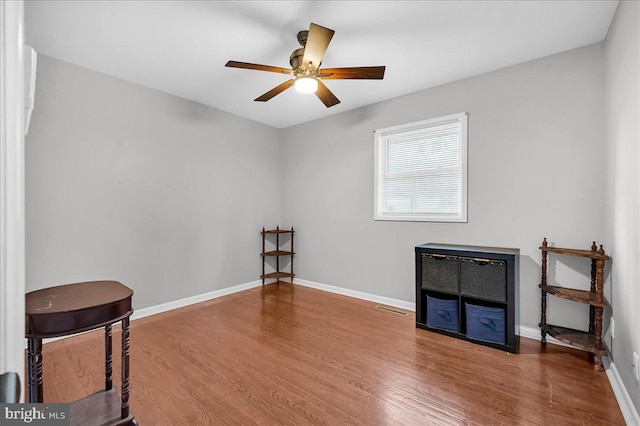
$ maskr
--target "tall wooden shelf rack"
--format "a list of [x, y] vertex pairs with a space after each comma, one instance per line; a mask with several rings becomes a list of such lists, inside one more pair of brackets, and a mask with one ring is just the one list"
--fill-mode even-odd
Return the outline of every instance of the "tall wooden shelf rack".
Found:
[[[589, 358], [594, 365], [595, 370], [603, 370], [602, 357], [608, 354], [602, 340], [602, 319], [603, 309], [608, 306], [603, 296], [604, 274], [604, 262], [611, 258], [605, 254], [602, 244], [599, 249], [594, 241], [590, 250], [549, 247], [545, 237], [540, 248], [542, 255], [542, 274], [540, 287], [542, 292], [541, 305], [541, 321], [539, 325], [541, 329], [542, 343], [546, 345], [546, 335], [548, 334], [558, 340], [590, 353]], [[557, 286], [549, 285], [547, 281], [547, 263], [548, 253], [581, 257], [591, 259], [591, 277], [590, 290], [582, 290]], [[548, 324], [546, 320], [547, 302], [547, 294], [580, 303], [589, 305], [589, 331], [584, 331]]]
[[[262, 237], [262, 250], [261, 254], [262, 260], [262, 285], [274, 283], [277, 284], [288, 283], [282, 279], [289, 279], [292, 285], [295, 274], [294, 273], [294, 239], [295, 231], [293, 227], [289, 229], [281, 229], [278, 225], [275, 229], [266, 230], [264, 226], [261, 233]], [[266, 273], [267, 257], [275, 257], [276, 261], [275, 272]], [[280, 236], [290, 234], [289, 246], [289, 250], [283, 249], [283, 245]], [[284, 265], [282, 261], [284, 257], [289, 257], [290, 261], [288, 270], [283, 270]], [[272, 250], [267, 250], [267, 245], [269, 242], [273, 244]], [[276, 281], [266, 283], [267, 278], [270, 280], [275, 279]]]

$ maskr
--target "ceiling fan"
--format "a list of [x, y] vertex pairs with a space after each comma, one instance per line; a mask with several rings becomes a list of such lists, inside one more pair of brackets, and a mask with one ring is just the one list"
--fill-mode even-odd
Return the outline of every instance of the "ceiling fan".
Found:
[[340, 68], [330, 68], [320, 69], [324, 54], [334, 34], [333, 30], [311, 23], [308, 31], [300, 31], [297, 36], [299, 42], [302, 47], [294, 50], [290, 57], [291, 69], [236, 61], [227, 61], [226, 67], [249, 69], [292, 75], [294, 78], [286, 81], [255, 99], [255, 101], [265, 102], [293, 86], [301, 93], [314, 93], [328, 108], [341, 102], [321, 80], [352, 79], [384, 79], [385, 66], [356, 67]]

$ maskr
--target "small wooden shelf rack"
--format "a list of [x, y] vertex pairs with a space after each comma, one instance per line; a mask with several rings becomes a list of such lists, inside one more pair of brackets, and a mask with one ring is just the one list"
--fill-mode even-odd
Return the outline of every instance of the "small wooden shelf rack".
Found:
[[[262, 285], [268, 284], [266, 280], [276, 279], [276, 281], [269, 283], [277, 283], [275, 284], [287, 283], [281, 279], [289, 279], [291, 284], [293, 284], [294, 272], [294, 239], [295, 231], [293, 227], [289, 229], [281, 229], [278, 225], [275, 229], [266, 230], [264, 226], [261, 233], [262, 237], [262, 250], [261, 254], [262, 260]], [[266, 273], [267, 257], [275, 257], [276, 261], [275, 272]], [[289, 246], [289, 250], [283, 249], [280, 236], [284, 234], [290, 234]], [[283, 265], [281, 261], [283, 257], [289, 257], [290, 261], [288, 270], [282, 270]], [[275, 245], [274, 250], [267, 250], [266, 247], [269, 240]], [[276, 236], [272, 238], [270, 236]]]
[[[594, 241], [590, 250], [549, 247], [545, 237], [540, 248], [542, 255], [542, 274], [540, 288], [542, 293], [541, 302], [541, 320], [540, 324], [542, 339], [542, 344], [546, 344], [546, 334], [550, 335], [560, 341], [590, 353], [590, 360], [594, 365], [595, 370], [603, 370], [602, 357], [608, 354], [602, 340], [602, 319], [603, 309], [608, 305], [603, 296], [604, 274], [604, 261], [611, 259], [605, 253], [602, 245], [598, 248]], [[547, 280], [547, 261], [549, 253], [587, 258], [591, 258], [591, 279], [590, 290], [584, 290], [548, 285]], [[546, 322], [547, 304], [547, 294], [579, 303], [589, 305], [589, 331], [582, 331], [550, 324]]]

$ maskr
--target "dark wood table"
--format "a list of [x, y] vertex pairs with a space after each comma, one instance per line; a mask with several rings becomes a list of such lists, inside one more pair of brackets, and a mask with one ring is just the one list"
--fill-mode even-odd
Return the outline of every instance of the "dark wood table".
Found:
[[[69, 335], [104, 327], [105, 331], [105, 389], [70, 404], [70, 420], [72, 425], [102, 424], [109, 425], [138, 425], [129, 407], [129, 318], [133, 311], [132, 304], [133, 290], [116, 281], [93, 281], [57, 286], [26, 293], [26, 337], [28, 341], [28, 387], [30, 403], [43, 403], [42, 354], [42, 339]], [[121, 400], [112, 384], [112, 324], [122, 321], [122, 376]]]

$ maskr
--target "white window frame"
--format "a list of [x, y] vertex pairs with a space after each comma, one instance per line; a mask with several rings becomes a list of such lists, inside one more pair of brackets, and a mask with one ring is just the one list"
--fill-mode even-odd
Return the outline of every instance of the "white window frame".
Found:
[[[467, 222], [467, 183], [468, 113], [458, 113], [437, 118], [380, 129], [374, 131], [374, 220], [407, 221], [450, 222]], [[455, 214], [448, 214], [429, 212], [393, 212], [385, 210], [387, 169], [387, 147], [389, 137], [450, 123], [456, 121], [460, 124], [459, 151], [459, 164], [460, 172], [459, 177], [460, 189], [459, 193], [460, 211]]]

